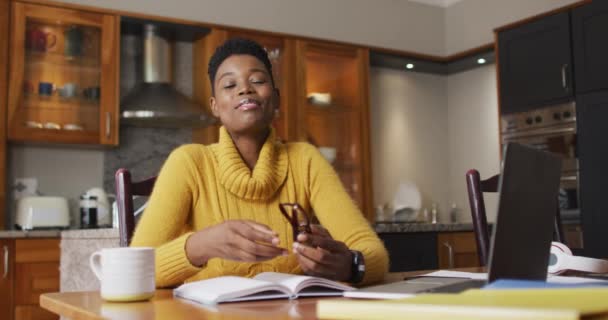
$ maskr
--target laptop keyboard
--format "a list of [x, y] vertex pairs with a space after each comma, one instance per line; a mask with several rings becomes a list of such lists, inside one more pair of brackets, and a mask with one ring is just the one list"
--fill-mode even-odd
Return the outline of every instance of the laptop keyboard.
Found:
[[469, 280], [461, 282], [446, 285], [429, 289], [424, 291], [426, 293], [458, 293], [470, 289], [474, 289], [483, 287], [487, 282], [484, 280]]

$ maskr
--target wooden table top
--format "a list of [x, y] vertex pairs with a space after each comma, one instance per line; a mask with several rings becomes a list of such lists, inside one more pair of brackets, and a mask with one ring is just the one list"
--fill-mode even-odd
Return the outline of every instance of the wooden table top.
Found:
[[[73, 320], [86, 319], [127, 319], [131, 320], [144, 319], [148, 320], [157, 319], [292, 319], [316, 319], [316, 302], [322, 299], [347, 299], [341, 297], [301, 298], [293, 300], [284, 299], [243, 302], [219, 304], [214, 306], [206, 306], [181, 299], [174, 299], [170, 289], [159, 289], [151, 300], [143, 302], [117, 303], [107, 302], [102, 299], [99, 292], [77, 292], [45, 293], [40, 296], [40, 307]], [[430, 271], [417, 271], [413, 272], [389, 273], [383, 282], [388, 283], [401, 280], [405, 277], [410, 277], [429, 272]], [[483, 270], [479, 268], [466, 268], [459, 271], [479, 272]]]

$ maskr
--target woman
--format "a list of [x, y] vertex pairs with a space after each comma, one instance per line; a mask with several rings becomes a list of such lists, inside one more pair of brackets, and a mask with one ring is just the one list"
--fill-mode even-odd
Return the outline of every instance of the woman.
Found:
[[[366, 284], [380, 281], [388, 269], [388, 255], [382, 243], [344, 189], [339, 178], [330, 165], [312, 145], [305, 143], [280, 143], [270, 125], [280, 98], [275, 86], [270, 62], [264, 49], [252, 40], [232, 39], [217, 48], [209, 63], [209, 75], [212, 85], [211, 110], [221, 123], [219, 142], [208, 146], [193, 144], [182, 146], [172, 152], [161, 170], [147, 208], [136, 229], [131, 246], [156, 246], [156, 280], [159, 287], [171, 286], [191, 281], [224, 275], [254, 276], [260, 272], [271, 271], [319, 276], [335, 280]], [[297, 233], [298, 225], [310, 221], [312, 212], [322, 225], [313, 225], [303, 233]], [[290, 221], [289, 210], [301, 209], [298, 221]]]

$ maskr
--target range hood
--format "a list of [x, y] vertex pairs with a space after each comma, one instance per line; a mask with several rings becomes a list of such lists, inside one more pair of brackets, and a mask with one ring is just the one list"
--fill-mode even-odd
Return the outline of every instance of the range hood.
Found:
[[150, 127], [204, 127], [215, 122], [215, 118], [207, 113], [203, 107], [195, 103], [175, 89], [170, 83], [171, 50], [168, 41], [160, 34], [159, 26], [152, 24], [146, 24], [143, 28], [143, 81], [134, 87], [121, 101], [121, 123], [126, 125]]

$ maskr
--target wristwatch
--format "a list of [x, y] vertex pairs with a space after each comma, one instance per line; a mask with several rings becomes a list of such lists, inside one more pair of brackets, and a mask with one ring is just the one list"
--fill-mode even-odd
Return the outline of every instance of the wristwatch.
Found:
[[352, 254], [351, 273], [351, 278], [348, 282], [355, 284], [359, 283], [362, 281], [365, 274], [365, 265], [364, 258], [363, 254], [359, 251], [354, 250], [350, 250]]

